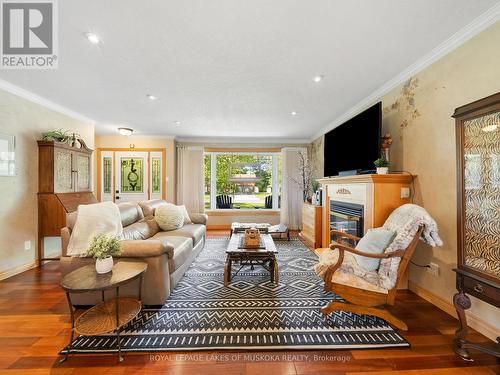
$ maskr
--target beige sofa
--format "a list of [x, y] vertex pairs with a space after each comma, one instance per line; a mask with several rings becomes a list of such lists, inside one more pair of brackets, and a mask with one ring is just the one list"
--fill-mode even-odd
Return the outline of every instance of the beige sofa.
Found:
[[[142, 290], [142, 302], [147, 305], [163, 305], [169, 296], [171, 291], [179, 281], [194, 259], [204, 247], [205, 241], [207, 215], [197, 213], [189, 213], [192, 224], [186, 224], [180, 229], [169, 231], [162, 231], [157, 225], [153, 216], [156, 208], [168, 202], [161, 200], [151, 200], [136, 203], [130, 202], [118, 204], [121, 215], [123, 227], [122, 255], [114, 257], [114, 261], [146, 261], [149, 267], [144, 275]], [[61, 269], [62, 276], [82, 266], [95, 263], [92, 258], [71, 257], [66, 255], [67, 248], [72, 229], [76, 220], [76, 213], [70, 213], [67, 218], [67, 226], [61, 230], [62, 246]], [[73, 305], [92, 305], [101, 301], [101, 293], [83, 293], [71, 295]], [[120, 296], [138, 296], [139, 280], [120, 287]], [[106, 291], [106, 299], [114, 296], [115, 290]]]

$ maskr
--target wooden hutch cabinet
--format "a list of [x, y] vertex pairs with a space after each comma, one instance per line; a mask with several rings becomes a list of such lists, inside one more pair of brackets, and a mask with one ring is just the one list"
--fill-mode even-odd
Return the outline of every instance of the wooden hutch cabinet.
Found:
[[45, 258], [44, 251], [44, 238], [51, 236], [56, 237], [60, 236], [60, 231], [66, 224], [66, 214], [75, 211], [79, 204], [97, 203], [96, 199], [92, 192], [92, 150], [87, 147], [81, 139], [74, 147], [67, 143], [52, 141], [38, 141], [39, 156], [38, 189], [38, 254], [37, 259], [39, 267], [44, 260], [51, 260], [55, 258]]
[[453, 299], [460, 321], [460, 327], [456, 334], [454, 342], [454, 350], [462, 359], [470, 360], [468, 349], [474, 349], [500, 357], [500, 337], [497, 337], [497, 349], [484, 347], [466, 340], [467, 324], [465, 311], [471, 307], [469, 294], [496, 307], [500, 307], [500, 92], [491, 96], [456, 109], [453, 116], [456, 120], [457, 164], [457, 217], [458, 267], [454, 270], [457, 274], [456, 284], [458, 292]]

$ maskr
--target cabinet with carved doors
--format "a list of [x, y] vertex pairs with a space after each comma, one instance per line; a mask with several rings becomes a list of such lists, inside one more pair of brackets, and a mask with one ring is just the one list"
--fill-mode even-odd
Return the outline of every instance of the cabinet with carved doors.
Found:
[[458, 246], [456, 277], [457, 293], [453, 299], [460, 321], [460, 327], [457, 331], [454, 342], [454, 351], [465, 360], [471, 360], [469, 349], [477, 350], [500, 357], [500, 337], [497, 337], [496, 348], [483, 346], [467, 341], [466, 336], [468, 327], [465, 311], [471, 307], [469, 294], [500, 309], [500, 92], [456, 109], [453, 115], [456, 121], [457, 163], [457, 240]]
[[61, 228], [66, 227], [66, 214], [75, 211], [80, 204], [86, 204], [98, 202], [92, 192], [92, 150], [87, 147], [83, 140], [77, 140], [72, 144], [54, 141], [39, 140], [38, 145], [38, 232], [37, 255], [38, 265], [41, 266], [44, 260], [53, 260], [59, 258], [46, 258], [44, 248], [46, 237], [59, 237]]

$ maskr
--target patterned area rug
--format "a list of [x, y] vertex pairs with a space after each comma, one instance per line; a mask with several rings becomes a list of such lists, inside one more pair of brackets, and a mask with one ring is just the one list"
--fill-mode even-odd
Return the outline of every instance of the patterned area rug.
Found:
[[[269, 273], [257, 265], [253, 271], [247, 266], [234, 278], [228, 287], [223, 287], [223, 271], [227, 238], [207, 239], [206, 246], [173, 291], [169, 299], [161, 309], [143, 309], [141, 314], [124, 328], [121, 334], [121, 343], [123, 352], [144, 351], [194, 350], [221, 349], [342, 349], [400, 347], [409, 347], [408, 343], [383, 320], [370, 316], [361, 316], [344, 312], [336, 312], [327, 317], [320, 312], [320, 308], [336, 297], [332, 293], [324, 293], [322, 280], [315, 275], [312, 268], [317, 261], [317, 256], [309, 250], [297, 239], [275, 241], [279, 252], [277, 256], [280, 270], [279, 284], [270, 283]], [[116, 335], [103, 335], [91, 337], [78, 337], [73, 343], [71, 352], [116, 352]]]

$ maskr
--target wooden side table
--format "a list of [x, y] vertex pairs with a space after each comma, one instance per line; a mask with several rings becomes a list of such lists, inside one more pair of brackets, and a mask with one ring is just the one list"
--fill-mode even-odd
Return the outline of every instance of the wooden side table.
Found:
[[[142, 308], [141, 295], [143, 275], [147, 268], [147, 262], [131, 262], [119, 261], [113, 267], [111, 272], [104, 274], [98, 274], [93, 264], [79, 268], [66, 275], [61, 281], [61, 287], [65, 290], [70, 312], [72, 326], [70, 340], [64, 358], [60, 359], [61, 363], [68, 359], [75, 334], [87, 336], [116, 332], [119, 363], [123, 360], [120, 343], [120, 332], [122, 327], [138, 315]], [[87, 310], [75, 320], [74, 308], [71, 299], [71, 293], [81, 293], [101, 291], [102, 295], [102, 302]], [[119, 297], [119, 287], [129, 282], [140, 278], [138, 299], [126, 297]], [[116, 289], [116, 296], [111, 300], [105, 301], [104, 292], [110, 289]]]

